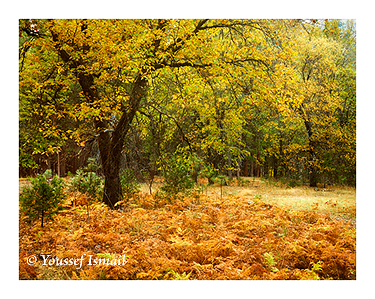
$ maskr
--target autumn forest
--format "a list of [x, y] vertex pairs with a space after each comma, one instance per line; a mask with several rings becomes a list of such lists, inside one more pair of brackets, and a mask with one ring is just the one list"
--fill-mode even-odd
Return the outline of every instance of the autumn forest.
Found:
[[[19, 24], [19, 163], [20, 185], [20, 279], [356, 279], [355, 191], [356, 181], [356, 22], [352, 20], [322, 19], [101, 19], [20, 19]], [[30, 256], [35, 257], [36, 263], [30, 261]]]

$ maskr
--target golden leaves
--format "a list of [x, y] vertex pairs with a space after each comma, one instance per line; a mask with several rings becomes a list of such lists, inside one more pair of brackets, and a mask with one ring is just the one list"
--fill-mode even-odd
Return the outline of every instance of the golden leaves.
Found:
[[25, 266], [25, 254], [20, 255], [20, 277], [45, 279], [58, 278], [52, 275], [63, 275], [72, 279], [353, 279], [355, 275], [355, 241], [355, 229], [338, 221], [332, 221], [326, 215], [304, 211], [290, 212], [273, 205], [265, 204], [261, 201], [246, 201], [239, 197], [212, 198], [205, 196], [199, 201], [192, 198], [186, 198], [182, 201], [162, 207], [135, 208], [121, 211], [109, 211], [100, 206], [91, 209], [89, 221], [83, 209], [75, 208], [67, 209], [40, 234], [20, 221], [20, 249], [30, 254], [34, 252], [48, 253], [59, 258], [76, 258], [82, 255], [117, 259], [120, 255], [125, 254], [127, 263], [123, 265], [84, 265], [79, 270], [69, 265], [63, 269], [52, 266], [48, 267], [37, 264], [32, 269]]

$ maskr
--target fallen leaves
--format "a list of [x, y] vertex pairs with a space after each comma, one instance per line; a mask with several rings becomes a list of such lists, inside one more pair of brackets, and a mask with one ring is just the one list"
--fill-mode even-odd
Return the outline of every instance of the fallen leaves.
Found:
[[[275, 205], [265, 204], [258, 200], [251, 201], [235, 196], [219, 199], [202, 196], [198, 200], [194, 198], [186, 198], [164, 206], [145, 208], [135, 208], [113, 211], [97, 204], [90, 205], [90, 217], [79, 207], [67, 208], [43, 229], [25, 224], [20, 214], [20, 279], [196, 279], [203, 280], [214, 279], [356, 279], [356, 229], [349, 223], [334, 219], [325, 214], [306, 211], [287, 211]], [[55, 266], [42, 265], [41, 258], [35, 265], [27, 265], [26, 258], [33, 254], [48, 254], [62, 258], [78, 258], [83, 255], [96, 257], [109, 256], [116, 258], [125, 253], [127, 262], [123, 265], [91, 265], [86, 261], [79, 270], [75, 265]]]

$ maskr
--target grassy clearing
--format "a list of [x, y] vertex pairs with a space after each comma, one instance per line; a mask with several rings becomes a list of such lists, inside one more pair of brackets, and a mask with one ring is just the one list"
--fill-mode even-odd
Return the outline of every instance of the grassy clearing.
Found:
[[[177, 279], [260, 279], [264, 280], [283, 279], [356, 279], [356, 229], [354, 223], [345, 219], [356, 219], [344, 207], [340, 210], [327, 204], [322, 205], [322, 212], [315, 208], [314, 203], [346, 199], [349, 203], [356, 191], [349, 188], [338, 188], [325, 194], [302, 187], [287, 189], [271, 185], [259, 180], [249, 187], [225, 186], [222, 198], [219, 186], [209, 187], [204, 195], [196, 195], [169, 203], [142, 192], [130, 200], [128, 206], [116, 211], [110, 210], [99, 203], [91, 204], [89, 219], [85, 206], [72, 206], [70, 196], [63, 212], [41, 229], [39, 223], [26, 225], [24, 215], [20, 214], [20, 279], [73, 279], [77, 280], [118, 279]], [[82, 265], [43, 264], [42, 253], [67, 261], [84, 257]], [[93, 258], [106, 258], [107, 265], [89, 265], [89, 255]], [[119, 259], [126, 254], [126, 264], [111, 265], [109, 261]], [[27, 265], [27, 259], [34, 254], [38, 260], [34, 265]], [[83, 197], [76, 202], [85, 202]]]
[[[251, 199], [255, 198], [263, 202], [277, 205], [287, 210], [307, 210], [330, 214], [330, 215], [340, 217], [345, 220], [348, 220], [355, 224], [356, 216], [356, 190], [354, 187], [342, 186], [330, 186], [324, 191], [316, 191], [312, 188], [305, 186], [300, 186], [292, 188], [288, 188], [272, 181], [268, 181], [258, 178], [242, 178], [242, 186], [239, 186], [236, 178], [230, 186], [223, 186], [223, 196], [238, 196], [247, 199]], [[203, 188], [203, 194], [215, 198], [221, 198], [221, 187], [216, 185]], [[23, 178], [19, 180], [19, 193], [25, 187], [32, 186], [27, 178]], [[152, 187], [152, 192], [155, 193], [162, 184], [162, 178], [158, 177], [154, 180]], [[139, 187], [144, 194], [149, 194], [149, 186], [144, 183]]]
[[[242, 186], [238, 186], [236, 178], [230, 186], [223, 186], [223, 196], [238, 196], [245, 199], [251, 199], [255, 198], [263, 202], [271, 204], [275, 204], [287, 210], [304, 210], [313, 211], [330, 214], [355, 223], [356, 215], [356, 190], [354, 187], [342, 186], [328, 186], [324, 192], [321, 187], [319, 192], [314, 189], [306, 186], [300, 186], [292, 188], [288, 188], [272, 181], [268, 181], [258, 178], [243, 178]], [[221, 193], [220, 186], [210, 186], [203, 191], [203, 194], [215, 198], [221, 198]], [[153, 191], [157, 189], [162, 183], [160, 177], [153, 186]], [[142, 183], [141, 190], [147, 194], [149, 191], [148, 186]]]

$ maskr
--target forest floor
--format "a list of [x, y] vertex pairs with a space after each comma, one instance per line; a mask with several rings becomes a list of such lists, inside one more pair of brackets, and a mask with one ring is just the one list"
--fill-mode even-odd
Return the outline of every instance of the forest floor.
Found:
[[[196, 279], [200, 280], [217, 279], [356, 279], [356, 188], [331, 186], [317, 190], [304, 186], [287, 188], [276, 182], [257, 179], [245, 179], [240, 185], [222, 186], [211, 186], [203, 190], [203, 194], [196, 194], [170, 202], [148, 195], [148, 186], [144, 183], [139, 194], [130, 199], [127, 206], [119, 210], [110, 210], [100, 203], [90, 204], [88, 213], [84, 195], [70, 194], [63, 211], [41, 229], [40, 223], [25, 224], [26, 217], [20, 213], [19, 232], [19, 249], [20, 279]], [[153, 186], [157, 188], [161, 181], [157, 181]]]

